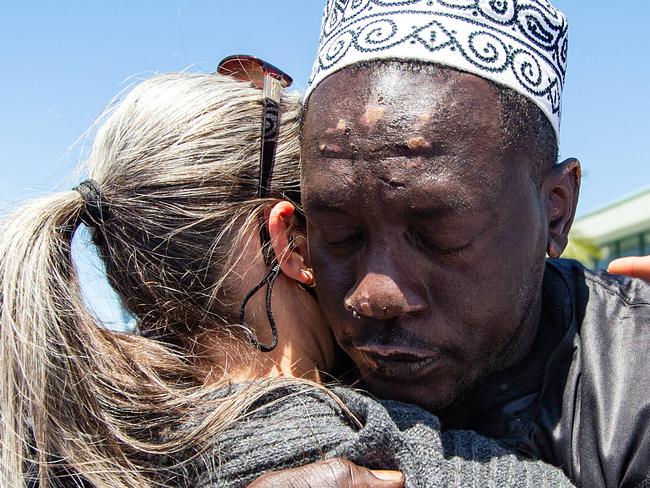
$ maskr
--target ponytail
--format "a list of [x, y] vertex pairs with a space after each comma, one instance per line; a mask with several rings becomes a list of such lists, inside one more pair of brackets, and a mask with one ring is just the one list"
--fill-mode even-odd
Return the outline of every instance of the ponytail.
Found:
[[132, 461], [127, 446], [137, 444], [129, 436], [133, 430], [128, 414], [137, 415], [137, 397], [155, 395], [156, 386], [164, 383], [159, 374], [183, 376], [183, 363], [164, 347], [142, 338], [102, 330], [84, 305], [71, 256], [71, 240], [80, 221], [84, 205], [79, 193], [71, 191], [40, 199], [11, 215], [0, 226], [0, 383], [1, 387], [0, 414], [2, 418], [0, 472], [0, 486], [24, 486], [27, 479], [40, 480], [40, 486], [47, 486], [53, 477], [74, 476], [71, 466], [83, 466], [86, 479], [98, 486], [148, 486], [139, 466]]
[[[52, 426], [50, 406], [54, 396], [64, 398], [67, 385], [59, 375], [67, 344], [66, 331], [81, 321], [73, 318], [80, 309], [79, 297], [72, 282], [71, 238], [82, 208], [80, 195], [71, 192], [39, 200], [9, 217], [0, 227], [0, 367], [2, 395], [0, 401], [3, 425], [0, 444], [2, 451], [0, 466], [2, 473], [0, 480], [3, 486], [19, 486], [23, 484], [23, 472], [31, 456], [41, 468], [40, 476], [47, 477], [48, 431]], [[62, 387], [58, 392], [52, 387]]]

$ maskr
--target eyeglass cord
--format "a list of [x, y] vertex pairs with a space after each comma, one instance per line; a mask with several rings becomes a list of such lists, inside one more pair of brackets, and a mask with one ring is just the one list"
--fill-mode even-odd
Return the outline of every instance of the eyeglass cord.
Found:
[[[281, 271], [279, 264], [275, 264], [268, 272], [261, 282], [248, 292], [243, 301], [240, 309], [239, 324], [243, 326], [251, 343], [262, 352], [270, 352], [275, 349], [278, 343], [278, 333], [277, 328], [272, 311], [272, 298], [273, 286]], [[271, 343], [268, 345], [260, 343], [255, 334], [245, 323], [245, 310], [248, 302], [263, 286], [267, 285], [266, 300], [266, 313], [271, 328], [272, 336]]]

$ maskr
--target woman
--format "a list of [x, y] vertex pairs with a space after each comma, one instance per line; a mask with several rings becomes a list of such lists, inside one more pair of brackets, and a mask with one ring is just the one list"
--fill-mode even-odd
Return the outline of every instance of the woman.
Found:
[[[438, 421], [418, 408], [387, 401], [384, 406], [350, 390], [322, 388], [322, 372], [334, 368], [334, 339], [323, 324], [316, 300], [307, 290], [314, 284], [300, 218], [294, 205], [298, 197], [298, 142], [300, 106], [297, 94], [284, 95], [275, 166], [269, 198], [256, 198], [263, 98], [260, 90], [225, 76], [179, 73], [156, 76], [138, 85], [110, 111], [97, 134], [88, 161], [89, 179], [73, 190], [48, 196], [21, 208], [3, 222], [0, 232], [0, 285], [2, 454], [0, 485], [135, 487], [159, 486], [244, 486], [268, 469], [288, 468], [339, 454], [369, 467], [403, 469], [411, 486], [446, 486], [473, 480], [485, 485], [496, 477], [501, 486], [525, 486], [529, 483], [569, 484], [558, 470], [537, 463], [520, 461], [491, 442], [471, 433], [456, 432], [441, 436]], [[81, 222], [88, 226], [112, 284], [126, 309], [137, 318], [139, 335], [118, 334], [102, 329], [83, 303], [71, 254], [71, 239]], [[258, 239], [260, 222], [269, 229], [274, 253], [267, 266]], [[267, 284], [272, 291], [257, 293], [249, 293], [258, 283]], [[273, 343], [273, 323], [277, 325], [278, 347], [266, 347]]]

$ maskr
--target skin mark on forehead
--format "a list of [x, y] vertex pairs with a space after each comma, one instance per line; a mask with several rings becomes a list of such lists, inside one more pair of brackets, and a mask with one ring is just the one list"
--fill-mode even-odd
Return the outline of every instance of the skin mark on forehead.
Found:
[[330, 127], [325, 130], [325, 135], [331, 136], [334, 135], [346, 135], [350, 134], [350, 129], [348, 121], [342, 118], [341, 117], [335, 127]]
[[390, 189], [393, 190], [400, 190], [406, 188], [407, 185], [401, 180], [397, 178], [391, 177], [390, 178], [386, 177], [379, 177], [379, 181]]
[[331, 153], [338, 154], [343, 153], [343, 149], [341, 145], [340, 144], [326, 143], [321, 143], [319, 146], [319, 151], [324, 154], [327, 153]]
[[433, 147], [433, 141], [428, 140], [421, 136], [415, 136], [408, 139], [405, 144], [409, 149], [415, 152], [430, 151]]
[[415, 129], [419, 130], [431, 125], [434, 119], [431, 111], [426, 113], [418, 114], [414, 123], [413, 126]]
[[378, 105], [369, 105], [361, 116], [360, 121], [363, 126], [370, 130], [374, 129], [377, 125], [383, 118], [385, 113], [385, 107]]
[[421, 158], [416, 158], [409, 160], [407, 164], [407, 168], [412, 169], [420, 169], [424, 168], [425, 164], [425, 161]]

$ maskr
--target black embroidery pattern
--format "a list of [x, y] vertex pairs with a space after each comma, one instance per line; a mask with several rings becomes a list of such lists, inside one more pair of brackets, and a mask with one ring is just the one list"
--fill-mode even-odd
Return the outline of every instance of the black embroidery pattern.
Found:
[[502, 73], [517, 81], [520, 90], [542, 101], [559, 120], [561, 109], [561, 93], [565, 80], [568, 44], [566, 19], [546, 0], [329, 0], [324, 14], [319, 53], [310, 84], [323, 72], [335, 66], [352, 50], [358, 53], [374, 53], [380, 58], [382, 51], [408, 47], [415, 52], [423, 48], [430, 52], [445, 52], [445, 59], [455, 59], [460, 64], [474, 67], [474, 71], [493, 73], [493, 78]]

